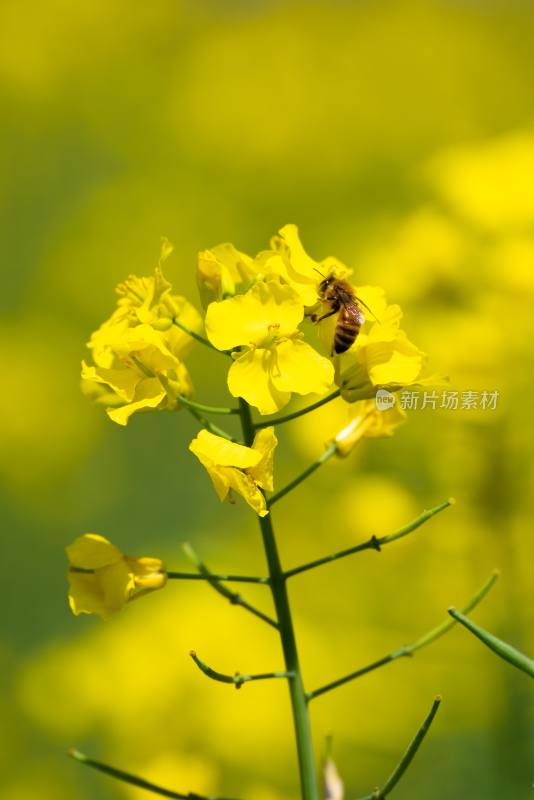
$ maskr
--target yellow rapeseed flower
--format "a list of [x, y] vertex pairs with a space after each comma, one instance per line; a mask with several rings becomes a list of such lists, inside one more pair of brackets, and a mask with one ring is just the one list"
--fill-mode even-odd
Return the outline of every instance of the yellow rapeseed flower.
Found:
[[190, 451], [194, 453], [208, 472], [220, 500], [224, 501], [227, 497], [233, 503], [232, 491], [238, 493], [259, 516], [265, 516], [268, 512], [264, 495], [261, 490], [273, 491], [273, 456], [277, 441], [273, 426], [258, 431], [250, 448], [229, 441], [206, 430], [202, 430], [189, 446]]
[[[171, 284], [164, 278], [160, 265], [151, 278], [131, 276], [117, 287], [119, 298], [115, 312], [91, 336], [88, 347], [91, 351], [93, 364], [82, 363], [82, 391], [92, 399], [107, 406], [107, 413], [117, 424], [126, 425], [132, 413], [152, 409], [175, 409], [180, 406], [176, 399], [177, 393], [189, 397], [193, 391], [188, 372], [182, 360], [192, 345], [193, 340], [186, 332], [172, 323], [175, 318], [197, 333], [201, 328], [201, 316], [185, 298], [172, 294]], [[170, 243], [164, 242], [161, 261], [170, 251]]]
[[241, 349], [233, 353], [234, 361], [228, 373], [228, 387], [233, 396], [243, 398], [263, 414], [271, 414], [285, 406], [290, 399], [292, 392], [304, 395], [310, 393], [322, 394], [331, 387], [334, 375], [332, 364], [303, 340], [297, 328], [304, 315], [304, 309], [300, 298], [290, 287], [273, 280], [256, 283], [248, 292], [208, 306], [206, 318], [206, 332], [213, 345], [221, 350]]
[[378, 322], [374, 323], [367, 334], [360, 333], [353, 347], [339, 359], [336, 372], [336, 382], [341, 389], [341, 396], [349, 402], [370, 398], [376, 394], [377, 388], [381, 387], [396, 391], [411, 385], [424, 383], [423, 370], [427, 356], [414, 345], [400, 328], [402, 313], [398, 305], [390, 305], [386, 309]]
[[68, 571], [70, 608], [75, 615], [85, 614], [96, 614], [104, 619], [121, 610], [128, 601], [140, 595], [163, 587], [167, 580], [167, 576], [164, 563], [158, 558], [126, 556], [116, 547], [103, 537], [93, 533], [87, 533], [77, 538], [66, 550], [70, 566]]
[[359, 441], [363, 438], [382, 438], [392, 436], [398, 426], [406, 420], [406, 414], [396, 401], [392, 407], [385, 410], [379, 410], [374, 399], [360, 401], [350, 406], [350, 421], [337, 434], [334, 439], [337, 449], [337, 454], [342, 457], [349, 455]]

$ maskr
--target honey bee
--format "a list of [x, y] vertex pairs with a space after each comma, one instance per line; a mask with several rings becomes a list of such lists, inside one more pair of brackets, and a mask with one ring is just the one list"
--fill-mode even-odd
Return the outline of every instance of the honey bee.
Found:
[[365, 320], [365, 317], [359, 305], [361, 305], [370, 310], [362, 300], [357, 297], [352, 286], [347, 282], [330, 275], [322, 280], [318, 288], [318, 296], [320, 301], [329, 304], [331, 310], [319, 317], [314, 314], [311, 318], [313, 322], [317, 323], [337, 313], [338, 317], [336, 324], [332, 349], [332, 354], [340, 355], [348, 350], [354, 343]]

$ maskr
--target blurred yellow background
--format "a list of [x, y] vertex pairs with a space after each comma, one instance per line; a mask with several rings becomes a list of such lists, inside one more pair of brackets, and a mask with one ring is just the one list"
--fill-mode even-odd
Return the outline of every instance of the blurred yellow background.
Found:
[[[198, 428], [186, 414], [143, 414], [121, 429], [79, 394], [79, 365], [88, 335], [113, 309], [115, 284], [129, 273], [150, 274], [164, 233], [177, 247], [166, 270], [176, 290], [196, 302], [195, 253], [225, 240], [254, 255], [283, 224], [294, 221], [311, 256], [336, 255], [353, 268], [357, 283], [380, 284], [405, 310], [404, 328], [457, 390], [499, 390], [498, 410], [416, 411], [392, 440], [364, 442], [350, 460], [326, 466], [275, 509], [282, 555], [288, 567], [390, 530], [452, 494], [459, 503], [417, 533], [377, 554], [369, 551], [294, 579], [292, 594], [306, 683], [311, 688], [359, 667], [420, 635], [468, 598], [497, 565], [503, 576], [473, 618], [532, 654], [532, 499], [533, 473], [534, 112], [532, 101], [534, 6], [521, 2], [239, 2], [4, 0], [0, 10], [2, 220], [1, 360], [5, 384], [0, 399], [0, 468], [4, 523], [0, 722], [0, 778], [3, 800], [133, 800], [147, 795], [84, 769], [63, 756], [69, 745], [182, 791], [215, 792], [248, 800], [296, 800], [297, 779], [286, 688], [275, 681], [235, 690], [202, 677], [186, 655], [191, 647], [222, 672], [280, 669], [280, 650], [272, 631], [201, 584], [174, 583], [109, 622], [71, 616], [66, 606], [64, 546], [84, 531], [97, 531], [131, 554], [163, 555], [173, 570], [187, 567], [178, 545], [190, 539], [214, 570], [265, 572], [256, 522], [244, 505], [221, 506], [187, 445]], [[534, 748], [532, 690], [527, 677], [497, 659], [464, 631], [456, 629], [431, 647], [314, 701], [312, 715], [317, 752], [332, 732], [335, 757], [352, 798], [369, 791], [387, 776], [438, 692], [445, 698], [431, 735], [394, 796], [414, 800], [519, 800], [530, 797]], [[283, 427], [276, 467], [279, 487], [321, 453], [329, 422], [327, 410]], [[222, 366], [198, 347], [189, 362], [200, 401], [225, 401]], [[245, 593], [268, 611], [267, 590], [260, 586]]]

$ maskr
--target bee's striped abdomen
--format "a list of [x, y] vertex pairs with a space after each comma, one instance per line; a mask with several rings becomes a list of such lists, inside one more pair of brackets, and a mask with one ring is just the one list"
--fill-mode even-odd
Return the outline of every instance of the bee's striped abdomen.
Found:
[[342, 306], [337, 322], [334, 335], [334, 353], [338, 355], [347, 351], [354, 343], [365, 320], [363, 314], [358, 306], [352, 304], [349, 306]]

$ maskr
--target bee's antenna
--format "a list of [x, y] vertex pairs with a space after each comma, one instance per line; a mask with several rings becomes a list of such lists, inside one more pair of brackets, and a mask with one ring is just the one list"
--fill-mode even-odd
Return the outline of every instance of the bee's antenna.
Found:
[[326, 279], [326, 277], [321, 271], [314, 267], [313, 269], [325, 279]]
[[364, 307], [374, 318], [379, 324], [381, 324], [380, 320], [378, 318], [366, 303], [360, 298], [356, 296], [355, 296], [358, 303], [359, 303], [364, 306]]

